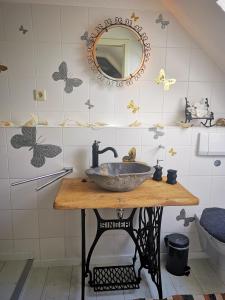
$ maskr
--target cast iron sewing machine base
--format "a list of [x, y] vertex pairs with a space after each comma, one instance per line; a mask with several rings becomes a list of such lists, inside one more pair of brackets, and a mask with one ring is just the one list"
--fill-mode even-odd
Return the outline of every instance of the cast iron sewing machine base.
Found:
[[[147, 269], [158, 290], [159, 298], [162, 299], [162, 288], [160, 264], [160, 232], [163, 207], [152, 207], [148, 208], [139, 208], [138, 224], [137, 228], [134, 228], [133, 223], [134, 216], [137, 209], [133, 209], [129, 217], [124, 219], [103, 219], [100, 215], [97, 209], [93, 209], [97, 220], [97, 229], [95, 238], [86, 257], [85, 223], [85, 209], [81, 209], [82, 241], [82, 294], [81, 299], [85, 300], [85, 278], [89, 276], [89, 285], [94, 288], [94, 291], [111, 291], [118, 290], [137, 289], [141, 280], [141, 271], [143, 268]], [[130, 235], [135, 245], [135, 251], [132, 265], [128, 265], [104, 267], [95, 267], [91, 272], [90, 265], [91, 257], [101, 235], [108, 230], [124, 230]], [[135, 265], [137, 258], [139, 254], [140, 266], [136, 273], [135, 269]]]

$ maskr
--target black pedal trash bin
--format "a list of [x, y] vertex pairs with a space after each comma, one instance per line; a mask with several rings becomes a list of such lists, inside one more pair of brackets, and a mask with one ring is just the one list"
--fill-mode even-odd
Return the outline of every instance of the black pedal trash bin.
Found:
[[186, 264], [188, 264], [189, 240], [188, 237], [182, 234], [177, 233], [173, 233], [164, 237], [165, 244], [168, 250], [166, 265], [166, 267], [167, 271], [174, 275], [178, 276], [182, 276], [184, 275], [188, 276], [190, 273], [190, 267]]

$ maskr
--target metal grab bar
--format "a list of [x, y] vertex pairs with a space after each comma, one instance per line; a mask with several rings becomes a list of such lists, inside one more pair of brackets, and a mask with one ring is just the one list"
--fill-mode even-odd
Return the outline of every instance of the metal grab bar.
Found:
[[34, 190], [39, 191], [52, 183], [65, 176], [73, 172], [73, 168], [71, 167], [65, 167], [60, 171], [53, 173], [36, 177], [33, 178], [11, 183], [11, 186], [15, 186], [30, 182], [54, 176], [59, 175], [59, 176], [53, 179], [39, 187]]

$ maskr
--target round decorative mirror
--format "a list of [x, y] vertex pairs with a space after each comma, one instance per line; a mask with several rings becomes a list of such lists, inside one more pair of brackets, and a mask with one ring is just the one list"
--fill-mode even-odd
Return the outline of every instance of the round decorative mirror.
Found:
[[125, 82], [128, 85], [132, 84], [134, 79], [135, 80], [139, 79], [142, 73], [144, 72], [145, 64], [149, 59], [150, 55], [150, 44], [146, 42], [148, 38], [145, 33], [141, 33], [142, 29], [139, 25], [133, 25], [133, 21], [129, 19], [116, 18], [114, 20], [108, 19], [104, 21], [105, 25], [104, 26], [100, 24], [96, 27], [96, 33], [92, 33], [89, 39], [88, 46], [88, 60], [92, 69], [98, 73], [98, 78], [107, 81], [110, 85], [115, 84], [118, 86], [123, 86]]

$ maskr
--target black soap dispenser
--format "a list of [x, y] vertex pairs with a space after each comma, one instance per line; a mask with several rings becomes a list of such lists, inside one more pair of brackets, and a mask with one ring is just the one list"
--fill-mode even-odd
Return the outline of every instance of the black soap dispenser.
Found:
[[162, 172], [163, 166], [162, 168], [159, 164], [160, 161], [164, 161], [163, 160], [159, 160], [158, 158], [157, 163], [157, 164], [155, 167], [154, 165], [155, 171], [153, 175], [153, 180], [157, 181], [161, 181], [162, 179]]

